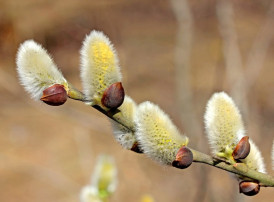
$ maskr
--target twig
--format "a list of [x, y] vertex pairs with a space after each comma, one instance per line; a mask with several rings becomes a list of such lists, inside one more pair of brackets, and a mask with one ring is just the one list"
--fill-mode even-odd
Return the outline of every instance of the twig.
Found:
[[261, 187], [262, 186], [269, 187], [274, 187], [274, 177], [260, 172], [254, 171], [256, 170], [248, 169], [247, 167], [243, 166], [232, 165], [222, 161], [218, 161], [214, 160], [215, 159], [208, 155], [195, 150], [191, 149], [193, 156], [194, 162], [207, 164], [220, 169], [245, 177], [250, 178], [248, 179], [254, 180], [260, 182]]
[[[190, 148], [193, 154], [193, 162], [202, 163], [207, 164], [220, 169], [239, 175], [243, 177], [249, 178], [250, 180], [259, 182], [261, 186], [268, 187], [274, 187], [274, 177], [251, 169], [248, 169], [244, 164], [240, 164], [232, 165], [228, 163], [214, 158], [208, 155]], [[117, 120], [117, 114], [120, 114], [120, 112], [116, 113], [111, 113], [98, 106], [91, 106], [96, 109], [108, 117], [125, 127], [130, 130], [134, 133], [134, 129], [133, 131], [130, 126], [126, 123], [125, 122], [121, 123], [121, 121]]]
[[115, 110], [113, 111], [111, 110], [107, 111], [100, 107], [101, 106], [96, 105], [92, 105], [93, 109], [94, 108], [105, 115], [111, 119], [124, 127], [129, 130], [133, 132], [135, 132], [135, 130], [130, 126], [125, 123], [124, 123], [119, 120], [119, 116], [121, 115], [119, 110]]

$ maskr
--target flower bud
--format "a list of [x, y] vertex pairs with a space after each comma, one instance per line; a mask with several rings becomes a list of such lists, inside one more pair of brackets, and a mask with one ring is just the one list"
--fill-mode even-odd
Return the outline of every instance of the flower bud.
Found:
[[249, 138], [248, 136], [244, 136], [239, 142], [236, 146], [232, 154], [232, 155], [235, 160], [244, 159], [249, 155], [250, 151], [250, 147]]
[[137, 142], [135, 142], [132, 147], [131, 150], [132, 151], [133, 151], [137, 153], [143, 153], [143, 152], [140, 148]]
[[188, 167], [192, 164], [193, 160], [193, 155], [190, 149], [184, 146], [180, 148], [176, 156], [176, 159], [172, 162], [172, 166], [177, 168], [184, 169]]
[[57, 106], [61, 105], [65, 103], [67, 99], [67, 92], [64, 87], [63, 85], [58, 84], [54, 84], [54, 85], [44, 90], [43, 93], [42, 97], [39, 99], [49, 105], [56, 106]]
[[111, 109], [116, 108], [117, 108], [123, 104], [125, 94], [124, 89], [121, 82], [116, 82], [108, 87], [104, 92], [101, 101], [102, 105], [106, 107]]
[[258, 183], [254, 182], [242, 181], [241, 183], [240, 181], [239, 188], [240, 193], [242, 193], [248, 196], [253, 196], [259, 193], [260, 189], [260, 185]]

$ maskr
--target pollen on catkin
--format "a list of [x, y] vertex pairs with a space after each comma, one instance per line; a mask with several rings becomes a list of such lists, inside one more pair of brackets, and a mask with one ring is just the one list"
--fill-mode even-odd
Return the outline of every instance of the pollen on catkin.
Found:
[[252, 140], [249, 140], [250, 146], [250, 152], [248, 156], [245, 159], [241, 160], [244, 163], [248, 166], [248, 168], [255, 170], [259, 172], [265, 173], [266, 172], [265, 169], [264, 161], [262, 156], [261, 153], [258, 148]]
[[[136, 138], [134, 132], [131, 130], [112, 120], [111, 120], [115, 139], [121, 144], [123, 148], [130, 150], [136, 142]], [[123, 104], [118, 108], [120, 115], [115, 118], [122, 123], [127, 123], [127, 125], [131, 128], [135, 128], [134, 117], [135, 117], [136, 109], [137, 108], [136, 104], [129, 96], [125, 96], [125, 98]]]
[[42, 46], [32, 40], [28, 40], [23, 43], [19, 47], [16, 60], [17, 68], [18, 75], [21, 83], [24, 87], [26, 91], [30, 93], [33, 99], [39, 100], [43, 93], [43, 90], [55, 84], [59, 84], [63, 85], [67, 90], [68, 86], [68, 83], [47, 52]]
[[88, 35], [87, 35], [84, 41], [80, 52], [81, 54], [81, 76], [83, 87], [84, 92], [86, 99], [92, 102], [88, 104], [97, 105], [101, 105], [101, 99], [105, 89], [106, 89], [112, 84], [121, 81], [122, 77], [120, 71], [119, 63], [117, 55], [115, 50], [108, 37], [101, 32], [97, 31], [93, 31]]
[[136, 137], [139, 144], [144, 153], [156, 161], [167, 165], [171, 165], [174, 160], [179, 149], [183, 146], [188, 144], [188, 138], [180, 134], [178, 130], [167, 115], [156, 105], [152, 103], [147, 101], [139, 105], [135, 118], [137, 125]]
[[215, 93], [210, 99], [207, 104], [206, 110], [204, 118], [206, 132], [208, 139], [214, 155], [218, 155], [222, 157], [230, 158], [233, 151], [239, 140], [243, 137], [245, 132], [244, 127], [242, 120], [241, 115], [238, 109], [231, 98], [224, 92]]

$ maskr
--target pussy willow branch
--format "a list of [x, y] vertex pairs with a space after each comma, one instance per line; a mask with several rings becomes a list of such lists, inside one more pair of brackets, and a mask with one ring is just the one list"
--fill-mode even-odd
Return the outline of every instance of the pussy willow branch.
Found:
[[[258, 172], [254, 170], [250, 169], [244, 164], [240, 163], [233, 165], [232, 165], [228, 163], [212, 157], [208, 155], [190, 148], [193, 154], [193, 162], [202, 163], [207, 164], [220, 169], [239, 175], [242, 177], [249, 179], [252, 181], [258, 181], [261, 186], [268, 187], [274, 187], [274, 177], [263, 173]], [[111, 119], [129, 130], [133, 132], [135, 132], [133, 128], [129, 126], [128, 125], [127, 123], [120, 121], [119, 117], [122, 113], [118, 110], [111, 111], [113, 110], [111, 110], [107, 111], [99, 106], [95, 105], [91, 105], [91, 106]], [[73, 93], [78, 93], [78, 99], [75, 99], [84, 102], [86, 102], [83, 95], [80, 91], [76, 91], [75, 88]]]
[[270, 187], [274, 187], [274, 177], [251, 169], [249, 169], [244, 165], [240, 163], [235, 165], [232, 165], [225, 162], [224, 161], [216, 160], [212, 157], [206, 154], [200, 152], [193, 149], [191, 149], [193, 156], [194, 162], [207, 164], [217, 168], [225, 170], [232, 173], [237, 174], [239, 175], [259, 182], [261, 186]]
[[116, 116], [119, 116], [120, 111], [118, 110], [110, 111], [112, 110], [108, 111], [104, 110], [104, 109], [97, 105], [92, 105], [93, 109], [94, 108], [105, 115], [111, 119], [124, 127], [133, 132], [135, 132], [135, 130], [129, 126], [126, 125], [126, 123], [123, 123], [116, 118]]
[[[95, 105], [89, 105], [92, 107], [97, 110], [111, 119], [124, 127], [129, 130], [135, 132], [134, 128], [131, 127], [126, 124], [128, 123], [124, 123], [120, 121], [119, 117], [121, 112], [118, 109], [112, 110], [107, 111], [100, 107], [101, 106]], [[68, 94], [69, 98], [86, 103], [91, 103], [91, 101], [86, 99], [83, 93], [78, 90], [70, 84], [69, 85], [69, 90]]]

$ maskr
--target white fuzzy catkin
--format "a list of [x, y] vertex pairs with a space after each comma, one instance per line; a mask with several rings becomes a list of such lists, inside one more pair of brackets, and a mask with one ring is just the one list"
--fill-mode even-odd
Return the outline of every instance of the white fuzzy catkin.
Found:
[[[121, 125], [114, 121], [111, 121], [112, 123], [113, 130], [115, 139], [121, 144], [123, 148], [130, 150], [136, 142], [136, 138], [132, 130], [130, 130]], [[123, 104], [117, 109], [120, 110], [121, 115], [119, 116], [119, 120], [123, 123], [128, 123], [127, 125], [132, 128], [136, 127], [135, 126], [134, 119], [137, 107], [135, 102], [128, 96], [125, 96]]]
[[240, 113], [238, 109], [231, 98], [224, 92], [215, 93], [210, 99], [207, 104], [206, 110], [204, 118], [205, 125], [207, 137], [208, 137], [209, 143], [212, 149], [212, 153], [216, 155], [217, 153], [221, 152], [225, 152], [228, 148], [232, 151], [235, 147], [241, 138], [244, 136], [245, 132], [242, 120]]
[[83, 187], [80, 193], [80, 201], [83, 202], [104, 202], [104, 200], [99, 197], [99, 195], [98, 190], [94, 187], [90, 185]]
[[122, 77], [120, 71], [119, 63], [117, 55], [115, 50], [108, 37], [101, 32], [97, 31], [93, 31], [88, 35], [87, 35], [84, 41], [80, 52], [81, 54], [81, 77], [85, 96], [87, 100], [91, 100], [92, 104], [101, 104], [100, 101], [104, 91], [107, 88], [112, 84], [121, 81]]
[[[239, 141], [244, 136], [245, 132], [242, 120], [241, 115], [238, 109], [231, 98], [223, 92], [213, 94], [213, 95], [208, 102], [205, 115], [204, 117], [207, 136], [212, 149], [212, 154], [217, 155], [224, 152], [224, 157], [228, 158], [228, 159], [232, 158], [232, 153]], [[257, 147], [249, 137], [250, 147], [250, 153], [245, 159], [241, 160], [244, 163], [250, 168], [256, 170], [260, 172], [265, 172], [265, 168], [264, 164], [263, 159], [260, 152]]]
[[147, 101], [139, 105], [135, 118], [137, 125], [136, 137], [139, 144], [144, 153], [156, 161], [167, 165], [171, 165], [174, 160], [179, 149], [183, 146], [188, 144], [188, 138], [181, 135], [176, 127], [172, 122], [168, 116], [156, 105], [152, 103]]
[[18, 52], [16, 60], [17, 68], [18, 75], [21, 83], [24, 87], [26, 91], [30, 93], [33, 99], [39, 100], [43, 93], [43, 90], [55, 84], [63, 84], [67, 89], [67, 82], [60, 71], [55, 64], [52, 59], [47, 52], [43, 47], [32, 40], [28, 40], [20, 45]]
[[266, 172], [265, 169], [264, 161], [260, 151], [259, 150], [252, 140], [249, 139], [250, 147], [250, 152], [248, 156], [244, 159], [241, 161], [244, 163], [250, 168], [259, 172], [265, 173]]

